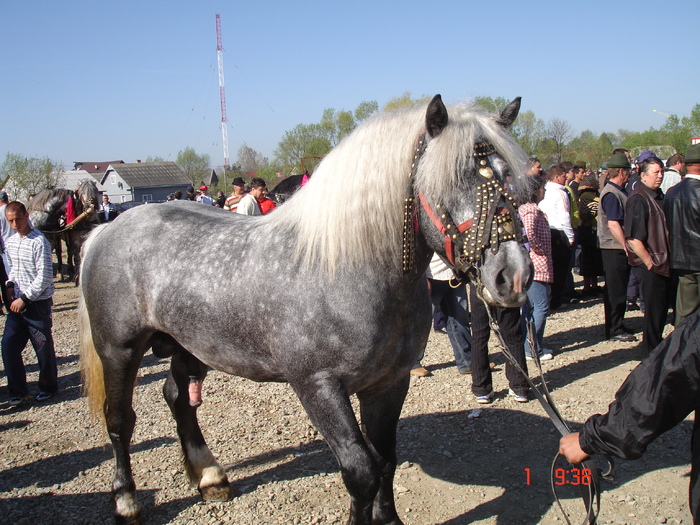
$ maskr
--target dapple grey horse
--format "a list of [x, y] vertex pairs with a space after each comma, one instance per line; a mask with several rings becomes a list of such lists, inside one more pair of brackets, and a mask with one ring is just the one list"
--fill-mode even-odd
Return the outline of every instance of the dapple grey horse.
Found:
[[[135, 423], [132, 396], [140, 361], [149, 348], [159, 357], [171, 357], [171, 368], [162, 390], [177, 424], [188, 474], [205, 499], [227, 499], [230, 495], [229, 480], [204, 440], [188, 396], [188, 362], [197, 361], [204, 375], [208, 367], [256, 381], [288, 382], [337, 458], [350, 499], [349, 524], [400, 524], [391, 489], [396, 465], [396, 426], [410, 382], [409, 371], [427, 342], [431, 313], [425, 271], [435, 250], [460, 274], [467, 272], [478, 280], [484, 299], [497, 306], [520, 306], [532, 276], [531, 263], [515, 232], [518, 221], [505, 181], [518, 185], [526, 168], [524, 154], [506, 131], [517, 115], [521, 99], [517, 98], [498, 115], [487, 115], [462, 104], [447, 109], [438, 94], [428, 105], [379, 115], [361, 125], [324, 158], [310, 181], [279, 209], [263, 217], [245, 217], [195, 203], [179, 202], [136, 208], [94, 232], [85, 247], [81, 275], [80, 329], [85, 386], [93, 406], [103, 410], [116, 461], [112, 489], [117, 522], [139, 522], [141, 513], [130, 464], [129, 445]], [[358, 397], [362, 427], [357, 422], [349, 397]]]

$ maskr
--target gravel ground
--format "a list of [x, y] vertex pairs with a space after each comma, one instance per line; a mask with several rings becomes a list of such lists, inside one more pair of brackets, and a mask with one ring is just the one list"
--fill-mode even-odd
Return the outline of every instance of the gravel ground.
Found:
[[[329, 524], [346, 522], [348, 501], [334, 458], [287, 385], [259, 384], [213, 371], [206, 380], [199, 422], [212, 450], [227, 471], [236, 496], [228, 502], [203, 503], [196, 490], [189, 487], [182, 468], [174, 424], [161, 393], [168, 363], [149, 354], [144, 360], [134, 402], [138, 418], [132, 446], [132, 464], [146, 523]], [[495, 402], [488, 406], [477, 405], [470, 391], [470, 377], [457, 374], [446, 334], [433, 332], [423, 363], [434, 374], [427, 378], [413, 378], [399, 426], [398, 445], [399, 465], [395, 485], [398, 512], [406, 524], [514, 524], [565, 523], [549, 489], [549, 467], [558, 447], [558, 434], [536, 401], [518, 405], [507, 396], [502, 353], [493, 347]], [[3, 369], [0, 396], [0, 522], [21, 524], [111, 523], [110, 483], [113, 471], [111, 449], [101, 428], [90, 420], [80, 388], [76, 318], [77, 290], [73, 285], [58, 283], [55, 299], [54, 328], [62, 392], [47, 402], [9, 407]], [[638, 362], [640, 351], [637, 344], [602, 341], [602, 300], [590, 299], [553, 314], [547, 324], [546, 345], [555, 350], [555, 360], [543, 363], [548, 384], [564, 418], [575, 427], [593, 413], [605, 411], [619, 385]], [[633, 524], [692, 523], [687, 503], [692, 417], [653, 443], [644, 457], [636, 462], [617, 461], [613, 482], [604, 482], [599, 523]], [[562, 485], [563, 503], [573, 523], [581, 523], [585, 513], [574, 486]], [[38, 368], [31, 347], [24, 352], [30, 381], [35, 386]], [[630, 314], [630, 326], [641, 331], [641, 313]]]

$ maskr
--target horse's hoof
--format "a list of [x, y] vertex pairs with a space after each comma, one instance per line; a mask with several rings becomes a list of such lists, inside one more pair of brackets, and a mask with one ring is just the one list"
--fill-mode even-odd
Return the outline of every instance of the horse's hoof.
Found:
[[127, 493], [115, 498], [115, 508], [114, 513], [115, 523], [118, 525], [142, 525], [142, 520], [141, 507], [136, 498], [134, 493]]
[[232, 495], [232, 491], [229, 483], [222, 485], [213, 485], [199, 488], [200, 493], [204, 501], [228, 501]]
[[125, 516], [119, 515], [115, 512], [114, 516], [116, 525], [142, 525], [142, 517], [140, 509], [137, 514], [133, 516]]
[[142, 525], [142, 520], [140, 515], [136, 517], [132, 518], [128, 518], [120, 516], [115, 516], [115, 525]]

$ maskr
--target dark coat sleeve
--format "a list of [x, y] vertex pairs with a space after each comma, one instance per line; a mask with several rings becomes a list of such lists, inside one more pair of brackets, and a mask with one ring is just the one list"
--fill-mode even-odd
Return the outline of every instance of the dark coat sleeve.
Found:
[[587, 420], [579, 438], [581, 447], [587, 454], [602, 453], [633, 460], [641, 456], [653, 440], [682, 421], [700, 405], [700, 310], [686, 319], [643, 361], [631, 372], [618, 391], [606, 414], [593, 416]]

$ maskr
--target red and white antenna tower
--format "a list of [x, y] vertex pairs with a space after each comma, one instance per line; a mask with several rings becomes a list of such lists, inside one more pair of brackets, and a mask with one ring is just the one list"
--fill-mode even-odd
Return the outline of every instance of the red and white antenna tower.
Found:
[[221, 119], [222, 134], [224, 161], [224, 175], [229, 165], [229, 155], [227, 131], [227, 124], [226, 107], [224, 81], [223, 54], [222, 55], [223, 48], [222, 43], [221, 30], [220, 15], [216, 13], [216, 33], [217, 45], [218, 71], [220, 95]]

